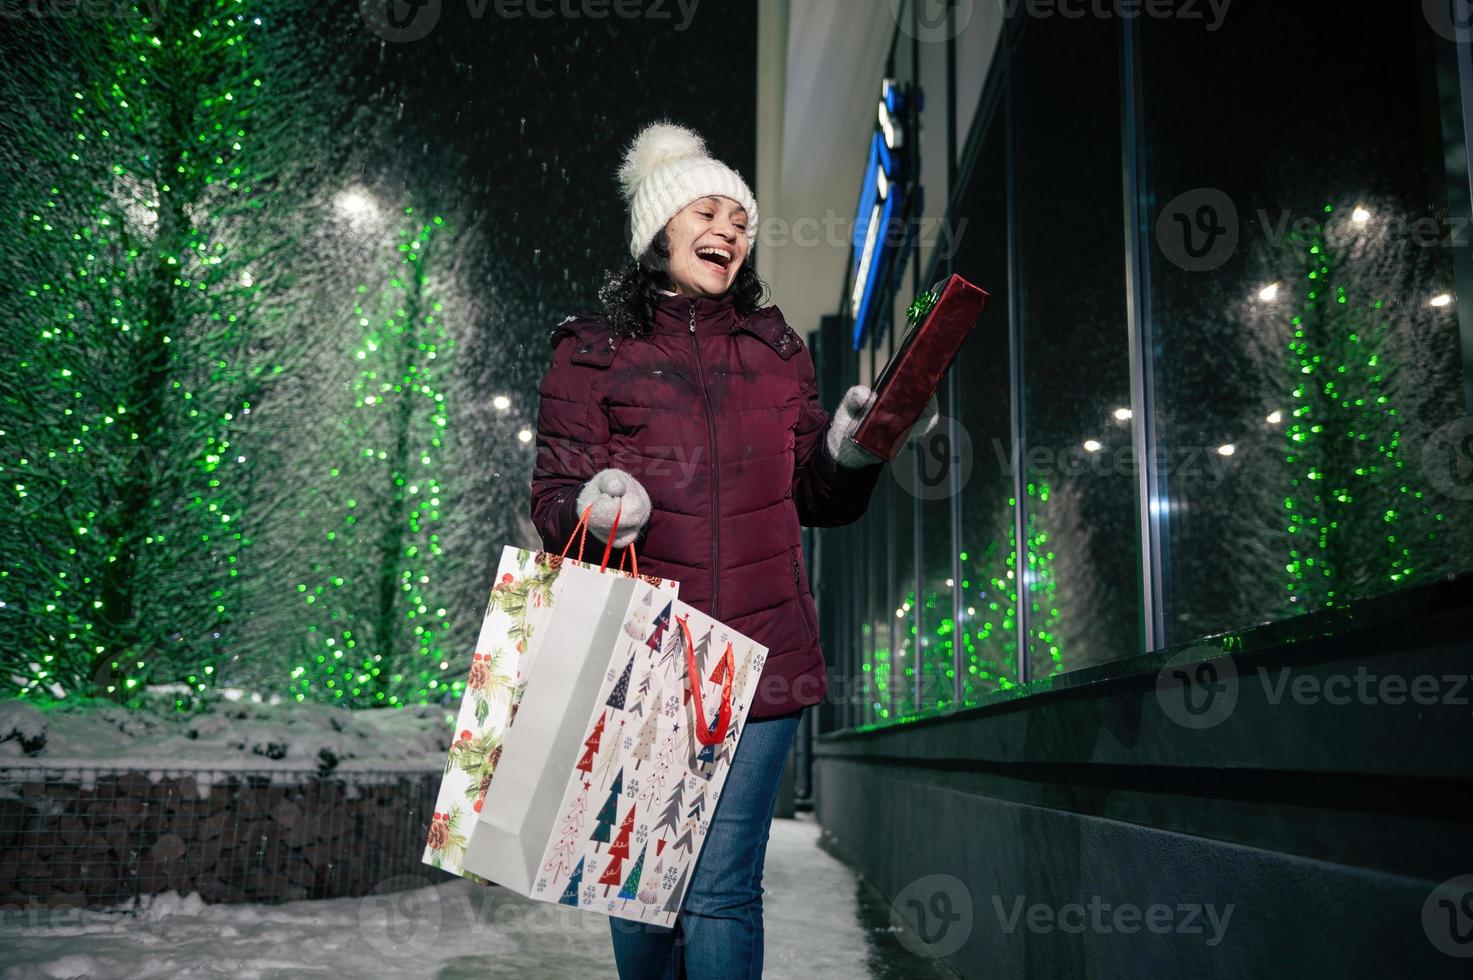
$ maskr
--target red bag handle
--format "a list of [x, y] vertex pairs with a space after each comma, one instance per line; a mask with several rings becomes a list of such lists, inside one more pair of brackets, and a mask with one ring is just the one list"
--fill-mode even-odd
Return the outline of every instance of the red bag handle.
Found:
[[713, 746], [724, 741], [729, 727], [731, 712], [731, 690], [734, 671], [734, 655], [732, 645], [729, 641], [723, 656], [725, 663], [722, 685], [721, 699], [715, 732], [708, 732], [699, 682], [700, 671], [694, 656], [693, 643], [687, 617], [676, 617], [686, 639], [687, 679], [693, 697], [696, 722], [696, 735], [701, 744]]
[[[562, 557], [566, 557], [575, 537], [579, 539], [579, 550], [575, 560], [582, 561], [592, 503], [583, 512], [562, 553]], [[600, 566], [600, 572], [606, 571], [611, 553], [613, 540], [617, 533], [619, 518], [622, 511], [622, 502], [619, 503]], [[637, 557], [632, 541], [621, 553], [621, 559], [618, 571], [623, 572], [625, 556], [631, 560], [632, 576], [638, 577]]]

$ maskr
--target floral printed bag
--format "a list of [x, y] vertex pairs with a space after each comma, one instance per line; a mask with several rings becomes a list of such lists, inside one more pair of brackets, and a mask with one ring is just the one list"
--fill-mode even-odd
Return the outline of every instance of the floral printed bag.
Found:
[[[637, 576], [637, 562], [631, 545], [627, 553], [635, 562], [630, 573], [608, 568], [610, 548], [605, 548], [602, 564], [592, 564], [562, 555], [507, 546], [503, 551], [472, 657], [422, 862], [474, 880], [485, 881], [463, 870], [463, 856], [478, 813], [482, 812], [492, 775], [501, 757], [503, 740], [516, 714], [540, 644], [558, 601], [563, 570], [572, 567], [618, 576]], [[678, 594], [678, 583], [651, 576], [636, 577], [672, 599]], [[585, 511], [579, 553], [587, 535]]]

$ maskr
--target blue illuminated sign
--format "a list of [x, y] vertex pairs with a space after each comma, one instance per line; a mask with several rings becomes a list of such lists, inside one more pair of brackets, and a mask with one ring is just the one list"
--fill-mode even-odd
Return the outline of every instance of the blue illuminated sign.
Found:
[[895, 243], [889, 231], [899, 195], [899, 173], [903, 135], [899, 115], [904, 102], [892, 78], [882, 81], [882, 94], [877, 107], [877, 121], [872, 137], [856, 214], [851, 275], [850, 313], [854, 324], [853, 349], [860, 350], [871, 335], [881, 283], [893, 257]]

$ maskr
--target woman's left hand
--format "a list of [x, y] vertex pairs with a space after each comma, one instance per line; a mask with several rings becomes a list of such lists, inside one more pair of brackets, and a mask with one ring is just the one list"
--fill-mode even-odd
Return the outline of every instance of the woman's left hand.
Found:
[[[840, 466], [857, 469], [885, 461], [845, 438], [871, 397], [871, 389], [864, 385], [855, 385], [848, 390], [834, 413], [827, 436], [828, 449]], [[940, 421], [939, 401], [933, 393], [918, 419], [906, 436], [906, 440], [929, 435]]]

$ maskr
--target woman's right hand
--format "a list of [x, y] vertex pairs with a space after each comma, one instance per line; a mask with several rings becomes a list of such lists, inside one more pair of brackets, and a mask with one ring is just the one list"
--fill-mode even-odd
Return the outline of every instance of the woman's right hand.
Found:
[[648, 522], [651, 512], [651, 503], [647, 491], [633, 476], [617, 468], [607, 468], [594, 475], [580, 490], [576, 503], [577, 511], [580, 516], [591, 506], [588, 521], [589, 530], [606, 543], [613, 528], [614, 518], [618, 514], [618, 531], [612, 542], [614, 547], [623, 548], [635, 540]]

